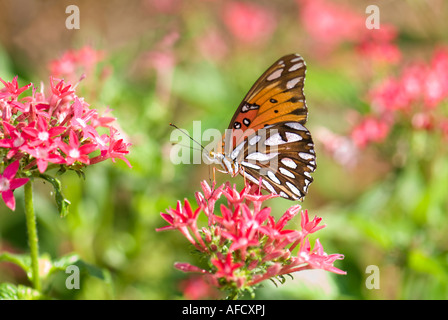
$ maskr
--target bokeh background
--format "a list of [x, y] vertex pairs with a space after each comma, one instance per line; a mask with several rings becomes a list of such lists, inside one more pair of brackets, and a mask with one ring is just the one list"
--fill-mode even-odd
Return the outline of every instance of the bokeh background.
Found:
[[[37, 182], [35, 197], [41, 253], [48, 253], [53, 259], [74, 251], [87, 263], [110, 271], [111, 281], [83, 275], [79, 291], [65, 289], [65, 273], [56, 275], [46, 293], [57, 299], [171, 299], [216, 297], [203, 283], [173, 268], [175, 260], [201, 264], [185, 239], [175, 232], [155, 232], [166, 223], [158, 214], [184, 198], [194, 201], [194, 192], [200, 191], [200, 181], [210, 179], [209, 168], [204, 164], [173, 164], [170, 160], [172, 123], [192, 132], [193, 121], [201, 121], [202, 130], [209, 128], [225, 129], [239, 103], [256, 79], [270, 64], [283, 55], [297, 51], [306, 59], [308, 68], [305, 90], [309, 109], [308, 127], [316, 143], [318, 167], [303, 206], [310, 214], [322, 217], [327, 226], [317, 234], [327, 253], [343, 253], [346, 259], [336, 262], [336, 267], [348, 272], [346, 276], [317, 271], [303, 272], [277, 288], [268, 281], [257, 292], [258, 299], [448, 299], [448, 160], [447, 156], [448, 126], [447, 102], [448, 92], [448, 8], [444, 0], [372, 1], [286, 0], [281, 1], [157, 0], [108, 1], [0, 0], [0, 77], [8, 81], [18, 74], [21, 87], [30, 82], [47, 84], [51, 74], [76, 83], [84, 72], [86, 77], [79, 83], [77, 93], [98, 110], [110, 109], [133, 146], [128, 157], [133, 167], [129, 169], [124, 162], [98, 164], [87, 168], [85, 181], [72, 172], [62, 176], [63, 191], [71, 203], [69, 216], [59, 218], [50, 186]], [[0, 204], [0, 250], [24, 254], [27, 250], [22, 188], [16, 191], [17, 207], [15, 213]], [[1, 263], [0, 281], [29, 285], [24, 272], [8, 263]], [[80, 30], [68, 30], [65, 26], [67, 6], [73, 4], [80, 8]], [[380, 30], [366, 29], [366, 7], [376, 4], [380, 10]], [[380, 289], [369, 289], [366, 284], [368, 265], [379, 267]], [[274, 198], [269, 203], [274, 213], [281, 215], [293, 202]], [[217, 174], [218, 184], [229, 180], [241, 186], [244, 179]], [[75, 62], [68, 57], [83, 56]]]

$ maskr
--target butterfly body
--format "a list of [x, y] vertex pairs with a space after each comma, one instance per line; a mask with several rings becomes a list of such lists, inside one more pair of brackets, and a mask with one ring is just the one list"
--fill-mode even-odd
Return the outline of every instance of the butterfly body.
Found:
[[233, 175], [241, 174], [248, 180], [261, 186], [271, 192], [291, 200], [303, 200], [310, 184], [313, 180], [311, 174], [316, 168], [314, 145], [311, 135], [305, 126], [308, 112], [303, 91], [306, 71], [306, 63], [299, 54], [290, 54], [281, 58], [265, 71], [248, 92], [236, 111], [223, 138], [222, 144], [219, 144], [217, 150], [209, 153], [208, 158], [213, 162], [222, 166], [222, 171]]

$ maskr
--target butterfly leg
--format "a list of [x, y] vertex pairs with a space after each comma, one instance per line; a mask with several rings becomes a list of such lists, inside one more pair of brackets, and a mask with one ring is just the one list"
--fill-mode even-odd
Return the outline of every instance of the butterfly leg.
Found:
[[241, 173], [243, 177], [244, 181], [244, 185], [247, 186], [247, 182], [246, 178], [245, 171], [244, 167], [241, 166], [241, 171], [242, 171]]
[[216, 167], [213, 167], [213, 185], [217, 184], [216, 183]]

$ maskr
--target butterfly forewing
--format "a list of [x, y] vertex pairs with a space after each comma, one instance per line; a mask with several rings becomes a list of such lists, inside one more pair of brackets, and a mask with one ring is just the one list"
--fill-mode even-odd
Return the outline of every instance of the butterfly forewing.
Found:
[[[243, 132], [248, 129], [257, 130], [271, 124], [283, 122], [297, 122], [304, 124], [307, 119], [307, 108], [303, 91], [306, 71], [306, 64], [302, 57], [296, 54], [291, 54], [283, 57], [278, 60], [269, 68], [265, 71], [248, 92], [235, 113], [229, 125], [229, 129], [241, 129]], [[245, 137], [235, 132], [235, 145], [242, 141]]]

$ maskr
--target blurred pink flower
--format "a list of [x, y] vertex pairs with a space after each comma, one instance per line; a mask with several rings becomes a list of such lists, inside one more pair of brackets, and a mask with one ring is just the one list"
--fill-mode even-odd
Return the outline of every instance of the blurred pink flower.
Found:
[[272, 35], [276, 28], [277, 23], [274, 15], [272, 9], [268, 9], [260, 5], [252, 3], [236, 1], [225, 2], [223, 13], [223, 20], [225, 24], [234, 37], [242, 43], [255, 44], [268, 40]]
[[94, 50], [91, 46], [87, 45], [77, 50], [67, 50], [61, 57], [61, 58], [50, 61], [49, 66], [50, 74], [55, 77], [62, 78], [66, 78], [72, 81], [74, 81], [82, 75], [80, 74], [88, 74], [92, 72], [95, 67], [99, 62], [103, 60], [105, 55], [103, 51]]
[[7, 166], [4, 170], [2, 174], [0, 174], [0, 192], [5, 203], [11, 210], [15, 211], [15, 199], [13, 193], [14, 190], [26, 184], [30, 180], [27, 178], [15, 178], [16, 175], [19, 168], [20, 162], [18, 159]]
[[388, 63], [392, 64], [396, 64], [401, 61], [402, 56], [401, 52], [397, 45], [393, 43], [389, 42], [364, 41], [363, 41], [357, 47], [358, 52], [363, 56], [375, 61]]
[[370, 90], [369, 94], [369, 98], [372, 106], [374, 110], [381, 114], [384, 113], [393, 112], [399, 110], [405, 111], [409, 110], [410, 104], [414, 98], [414, 95], [409, 95], [406, 89], [411, 89], [411, 87], [404, 87], [401, 81], [391, 77], [384, 80], [377, 86]]
[[430, 113], [426, 112], [421, 112], [414, 114], [412, 117], [412, 125], [415, 129], [424, 130], [432, 130], [434, 127], [435, 122], [434, 118]]
[[341, 4], [337, 4], [322, 0], [297, 0], [299, 7], [299, 17], [305, 29], [313, 40], [323, 45], [322, 51], [331, 51], [338, 45], [346, 41], [355, 42], [360, 41], [363, 36], [365, 28], [365, 17], [358, 14], [348, 7]]
[[172, 14], [176, 12], [180, 8], [182, 4], [182, 0], [144, 0], [143, 4], [145, 6], [149, 13], [153, 13], [154, 11], [166, 14]]
[[396, 64], [401, 60], [401, 52], [396, 44], [392, 42], [396, 39], [398, 33], [395, 27], [386, 23], [382, 23], [380, 29], [367, 29], [365, 25], [366, 14], [358, 12], [346, 5], [325, 0], [296, 0], [299, 7], [299, 17], [305, 29], [308, 33], [312, 41], [316, 42], [319, 53], [327, 54], [343, 43], [349, 42], [356, 46], [357, 52], [365, 58], [375, 61]]
[[314, 137], [320, 142], [323, 147], [325, 152], [331, 156], [334, 160], [343, 166], [348, 167], [353, 167], [357, 162], [359, 154], [358, 153], [358, 149], [351, 138], [344, 135], [337, 134], [324, 127], [320, 127], [315, 130]]
[[[410, 64], [403, 69], [398, 77], [390, 77], [384, 80], [369, 92], [369, 98], [374, 108], [381, 113], [399, 110], [406, 111], [411, 111], [415, 105], [423, 105], [427, 109], [433, 109], [439, 105], [442, 101], [448, 98], [448, 50], [444, 48], [435, 49], [430, 65], [419, 62], [415, 62]], [[423, 109], [419, 106], [418, 109]]]
[[356, 146], [362, 148], [368, 145], [369, 143], [374, 142], [378, 143], [384, 141], [388, 134], [391, 127], [383, 119], [379, 119], [372, 116], [366, 116], [359, 124], [353, 128], [351, 133], [351, 137]]
[[202, 54], [209, 59], [214, 60], [220, 60], [224, 58], [227, 54], [228, 50], [228, 46], [223, 36], [218, 30], [214, 29], [207, 29], [206, 32], [197, 38], [198, 47]]
[[371, 29], [371, 30], [364, 28], [364, 34], [356, 46], [358, 53], [364, 58], [370, 59], [375, 62], [394, 64], [400, 63], [402, 56], [402, 54], [397, 44], [394, 42], [398, 36], [398, 32], [395, 26], [386, 23], [382, 23], [380, 29]]
[[434, 53], [432, 60], [426, 75], [426, 78], [424, 84], [424, 97], [423, 99], [426, 107], [431, 108], [435, 108], [440, 102], [448, 97], [448, 48], [437, 48]]
[[185, 299], [190, 300], [213, 299], [218, 299], [220, 296], [219, 291], [207, 281], [205, 277], [201, 276], [192, 276], [185, 280], [180, 283], [180, 288], [184, 295]]

